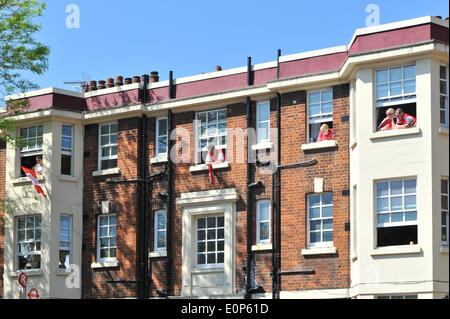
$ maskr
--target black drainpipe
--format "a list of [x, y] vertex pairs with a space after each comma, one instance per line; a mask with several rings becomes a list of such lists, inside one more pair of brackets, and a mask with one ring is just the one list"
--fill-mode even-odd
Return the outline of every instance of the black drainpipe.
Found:
[[[148, 201], [148, 163], [147, 140], [147, 116], [143, 113], [141, 120], [141, 124], [139, 138], [140, 149], [139, 182], [139, 228], [138, 253], [139, 251], [138, 260], [138, 299], [145, 299], [147, 295], [146, 287], [147, 289], [148, 261], [147, 221]], [[146, 101], [146, 90], [148, 82], [148, 77], [144, 76], [142, 96], [141, 102], [145, 105]]]
[[[279, 273], [281, 269], [281, 211], [280, 207], [281, 203], [281, 171], [277, 166], [276, 179], [276, 278], [276, 290], [274, 295], [275, 299], [280, 299], [281, 284], [280, 275]], [[281, 164], [281, 95], [278, 91], [277, 94], [276, 117], [277, 123], [277, 128], [278, 132], [277, 137], [277, 165], [280, 166]]]

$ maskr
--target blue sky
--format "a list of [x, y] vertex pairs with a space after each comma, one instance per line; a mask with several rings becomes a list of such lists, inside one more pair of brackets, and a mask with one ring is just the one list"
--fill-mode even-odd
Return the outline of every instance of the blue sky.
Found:
[[[127, 77], [158, 71], [162, 80], [168, 80], [168, 72], [172, 69], [176, 78], [214, 71], [216, 65], [221, 65], [223, 70], [246, 65], [247, 57], [251, 56], [254, 64], [276, 60], [277, 49], [281, 49], [283, 55], [348, 44], [356, 28], [364, 27], [367, 15], [365, 11], [367, 5], [373, 3], [379, 6], [381, 24], [429, 15], [448, 16], [449, 9], [448, 0], [425, 1], [421, 0], [371, 1], [357, 0], [327, 1], [279, 0], [275, 1], [257, 0], [230, 0], [224, 1], [208, 0], [169, 1], [143, 0], [47, 0], [47, 9], [39, 20], [43, 28], [36, 38], [50, 46], [49, 70], [42, 76], [26, 75], [42, 88], [53, 86], [71, 90], [63, 82], [83, 79], [83, 72], [89, 74], [91, 80], [100, 80], [119, 75]], [[80, 28], [66, 28], [66, 7], [70, 4], [76, 4], [80, 11]]]

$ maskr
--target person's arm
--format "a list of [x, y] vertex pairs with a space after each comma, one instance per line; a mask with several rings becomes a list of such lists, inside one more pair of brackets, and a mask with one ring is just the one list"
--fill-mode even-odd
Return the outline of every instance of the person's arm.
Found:
[[224, 162], [224, 155], [222, 151], [223, 150], [217, 150], [218, 152], [218, 157], [216, 162], [214, 163], [220, 163]]
[[323, 135], [322, 131], [320, 131], [317, 139], [316, 142], [322, 141], [323, 139]]

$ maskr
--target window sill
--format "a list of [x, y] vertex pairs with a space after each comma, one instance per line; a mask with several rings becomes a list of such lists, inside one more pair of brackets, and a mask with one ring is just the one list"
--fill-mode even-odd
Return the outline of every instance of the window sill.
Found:
[[438, 129], [438, 133], [442, 135], [447, 135], [448, 137], [449, 133], [449, 128], [444, 128], [446, 127], [439, 126]]
[[204, 268], [193, 268], [191, 269], [191, 273], [215, 273], [224, 272], [224, 267], [206, 267]]
[[265, 251], [272, 250], [272, 244], [270, 243], [258, 243], [260, 244], [252, 245], [251, 250], [254, 251]]
[[60, 175], [58, 178], [58, 180], [66, 182], [70, 182], [77, 183], [79, 180], [79, 178], [77, 177], [66, 175]]
[[440, 253], [443, 254], [447, 254], [448, 256], [449, 252], [449, 247], [447, 246], [441, 246], [440, 249]]
[[100, 262], [92, 263], [91, 266], [92, 269], [107, 268], [114, 268], [119, 266], [119, 262], [117, 261], [110, 261], [106, 262]]
[[149, 253], [149, 258], [154, 258], [167, 257], [167, 251], [163, 250], [165, 251], [154, 251]]
[[120, 168], [112, 168], [110, 169], [94, 171], [92, 172], [92, 176], [104, 176], [109, 175], [120, 174]]
[[416, 245], [400, 245], [398, 246], [381, 247], [374, 249], [370, 250], [370, 255], [375, 256], [391, 255], [404, 254], [417, 254], [422, 252], [422, 250], [420, 246]]
[[255, 144], [251, 146], [251, 149], [254, 150], [259, 150], [272, 149], [274, 144], [273, 142], [260, 142], [262, 143]]
[[317, 255], [332, 254], [336, 254], [337, 252], [337, 248], [335, 247], [311, 247], [313, 248], [302, 249], [301, 254], [304, 256]]
[[43, 273], [42, 269], [36, 269], [32, 270], [19, 270], [10, 273], [10, 277], [16, 277], [20, 274], [18, 273], [24, 272], [28, 277], [35, 276], [42, 276], [43, 274]]
[[300, 148], [304, 151], [316, 150], [321, 149], [333, 148], [337, 146], [337, 142], [334, 140], [326, 140], [324, 141], [316, 142], [307, 144], [303, 144]]
[[[190, 171], [191, 173], [194, 172], [208, 171], [208, 166], [205, 164], [200, 164], [198, 165], [190, 166]], [[229, 167], [229, 163], [228, 162], [224, 162], [222, 163], [212, 164], [213, 169], [218, 169], [227, 168]]]
[[[27, 177], [22, 177], [14, 179], [13, 178], [12, 183], [13, 185], [30, 184], [32, 183], [30, 179]], [[42, 175], [40, 175], [36, 177], [38, 177], [38, 180], [41, 184], [41, 182], [45, 182], [45, 177]]]
[[150, 159], [150, 163], [153, 164], [163, 163], [168, 161], [167, 154], [163, 155], [161, 155], [154, 157]]
[[395, 137], [409, 135], [415, 135], [420, 133], [420, 128], [418, 127], [411, 127], [413, 128], [399, 129], [395, 129], [387, 131], [369, 132], [369, 137], [371, 140], [383, 138]]

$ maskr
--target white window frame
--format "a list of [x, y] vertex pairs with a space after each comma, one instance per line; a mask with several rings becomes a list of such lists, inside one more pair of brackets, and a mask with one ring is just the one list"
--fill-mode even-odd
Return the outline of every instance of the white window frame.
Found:
[[[71, 173], [67, 176], [72, 176], [73, 174], [73, 144], [74, 126], [70, 124], [62, 124], [61, 127], [61, 158], [62, 160], [62, 155], [67, 155], [71, 157], [70, 172]], [[70, 138], [71, 145], [70, 148], [64, 148], [63, 145], [63, 139], [66, 138]], [[63, 134], [63, 126], [70, 127], [71, 133], [71, 135], [70, 136], [64, 135]]]
[[[418, 225], [417, 218], [418, 220], [418, 207], [417, 203], [418, 199], [417, 186], [417, 177], [410, 177], [408, 178], [403, 178], [380, 180], [375, 182], [375, 199], [374, 206], [375, 204], [376, 224], [377, 228], [408, 226]], [[414, 195], [416, 200], [416, 205], [414, 209], [391, 210], [391, 197], [402, 197], [402, 208], [405, 208], [405, 197]], [[386, 223], [380, 223], [378, 217], [384, 214], [389, 214], [390, 219], [392, 215], [397, 213], [403, 213], [403, 221], [395, 222], [390, 221]], [[405, 181], [409, 180], [416, 180], [416, 188], [415, 193], [405, 193]], [[402, 194], [391, 194], [391, 182], [397, 182], [402, 181]], [[377, 185], [380, 183], [385, 183], [386, 181], [388, 184], [388, 195], [378, 196], [377, 191]], [[388, 201], [388, 210], [384, 211], [378, 212], [378, 199], [382, 199], [387, 197]], [[406, 221], [406, 213], [410, 213], [412, 212], [416, 212], [416, 219], [414, 220]]]
[[[168, 148], [169, 144], [168, 141], [169, 137], [168, 128], [168, 117], [160, 117], [156, 118], [155, 147], [155, 157], [166, 156], [168, 153]], [[166, 121], [166, 127], [167, 129], [165, 135], [160, 136], [159, 133], [160, 120], [161, 121], [164, 120]], [[166, 138], [166, 152], [161, 152], [159, 149], [159, 138], [162, 138]]]
[[[449, 187], [450, 187], [448, 178], [442, 178], [440, 183], [445, 182], [447, 185], [447, 193], [443, 193], [442, 190], [442, 185], [441, 188], [441, 236], [442, 236], [442, 229], [445, 228], [446, 230], [446, 241], [442, 240], [442, 237], [441, 237], [441, 241], [443, 246], [449, 246], [449, 208], [450, 204], [449, 199]], [[447, 208], [446, 210], [443, 206], [442, 208], [442, 202], [445, 198], [446, 196]], [[442, 222], [442, 214], [446, 214], [445, 221], [445, 226]]]
[[[257, 103], [256, 114], [256, 129], [257, 143], [262, 143], [269, 142], [270, 140], [270, 100], [266, 100], [268, 101], [261, 101]], [[268, 120], [260, 121], [260, 111], [261, 105], [268, 105]], [[266, 138], [262, 138], [260, 134], [260, 129], [258, 125], [266, 123], [267, 123], [268, 129], [267, 133], [268, 135]]]
[[[416, 103], [417, 86], [417, 82], [416, 80], [417, 76], [416, 63], [412, 64], [409, 64], [380, 69], [376, 69], [374, 75], [374, 84], [375, 82], [374, 91], [375, 102], [376, 107], [383, 107], [399, 105], [409, 103]], [[414, 93], [404, 93], [405, 85], [404, 86], [405, 81], [412, 81], [412, 78], [404, 79], [404, 68], [414, 66], [415, 70], [415, 78], [414, 76], [415, 88]], [[401, 81], [397, 81], [391, 82], [390, 77], [391, 69], [401, 68], [402, 77]], [[396, 95], [391, 95], [390, 84], [400, 82], [402, 85], [402, 94]], [[388, 96], [380, 98], [377, 97], [377, 87], [383, 85], [388, 85]], [[377, 72], [381, 71], [387, 71], [388, 75], [388, 82], [378, 83], [377, 80]]]
[[[258, 200], [257, 203], [257, 221], [256, 226], [257, 224], [256, 237], [256, 242], [259, 243], [270, 243], [271, 241], [271, 201], [268, 199], [264, 199], [262, 200]], [[262, 223], [268, 223], [269, 225], [269, 238], [267, 239], [261, 239], [260, 228], [260, 224]], [[268, 202], [268, 208], [269, 212], [267, 220], [261, 220], [261, 207], [263, 204], [267, 204]]]
[[[69, 253], [69, 268], [72, 261], [72, 247], [73, 237], [72, 233], [73, 223], [73, 217], [70, 215], [60, 215], [59, 234], [59, 251], [68, 251]], [[61, 230], [69, 230], [69, 241], [63, 240], [61, 238]], [[68, 217], [70, 223], [68, 228], [66, 227], [62, 227], [61, 222], [62, 217]], [[60, 262], [59, 257], [59, 253], [58, 256], [58, 268], [61, 269], [69, 269], [65, 267], [60, 267], [59, 262]], [[61, 242], [69, 243], [68, 244], [69, 248], [61, 246]]]
[[[36, 155], [42, 155], [43, 150], [43, 125], [33, 125], [35, 126], [24, 127], [19, 129], [19, 136], [23, 137], [22, 136], [21, 131], [25, 129], [26, 131], [27, 129], [27, 137], [23, 138], [22, 139], [23, 142], [27, 143], [33, 139], [36, 143], [34, 148], [29, 148], [29, 146], [27, 145], [21, 147], [20, 150], [20, 157], [26, 157]], [[31, 128], [35, 128], [37, 134], [33, 137], [29, 137], [29, 132]], [[39, 148], [38, 140], [40, 136], [42, 140], [42, 143]], [[42, 134], [42, 135], [38, 135], [38, 129], [41, 128]]]
[[[108, 262], [115, 261], [117, 260], [117, 214], [100, 214], [99, 216], [98, 214], [97, 225], [97, 261], [100, 262]], [[105, 218], [103, 217], [108, 217], [108, 223], [107, 227], [108, 231], [108, 236], [100, 236], [101, 220], [101, 218]], [[101, 258], [101, 250], [102, 248], [115, 249], [115, 257], [111, 257]], [[112, 245], [101, 247], [100, 242], [101, 244], [101, 239], [110, 239], [115, 237], [116, 241], [116, 245]], [[112, 227], [116, 227], [116, 229], [115, 236], [109, 236], [109, 229]], [[116, 217], [116, 224], [114, 225], [113, 225], [109, 223], [110, 217]]]
[[[310, 125], [313, 124], [324, 123], [329, 122], [333, 122], [334, 98], [333, 92], [333, 88], [327, 87], [329, 88], [324, 88], [316, 90], [307, 91], [307, 104], [306, 108], [307, 118], [307, 143], [314, 143], [314, 141], [311, 141], [312, 136], [311, 135]], [[310, 95], [315, 93], [319, 93], [320, 97], [320, 101], [317, 103], [313, 103], [313, 105], [319, 104], [320, 109], [320, 113], [317, 115], [311, 115], [310, 110], [311, 102]], [[322, 113], [322, 104], [331, 101], [322, 101], [322, 93], [327, 91], [331, 91], [331, 98], [332, 108], [331, 112], [326, 113]], [[312, 121], [312, 118], [317, 118], [317, 120]], [[333, 134], [334, 136], [334, 131]]]
[[[154, 212], [154, 251], [166, 251], [167, 243], [167, 215], [165, 210], [159, 210]], [[159, 232], [165, 232], [165, 246], [163, 247], [158, 247], [158, 236]], [[163, 229], [159, 229], [158, 226], [158, 219], [159, 215], [163, 215], [165, 220], [165, 226]]]
[[[42, 249], [42, 215], [29, 215], [27, 216], [23, 216], [17, 217], [16, 222], [16, 239], [17, 237], [16, 244], [16, 270], [29, 270], [33, 269], [34, 270], [42, 268], [42, 257], [41, 253]], [[41, 268], [19, 269], [19, 257], [25, 256], [26, 254], [19, 252], [19, 246], [22, 244], [29, 244], [33, 243], [35, 247], [33, 251], [29, 251], [27, 255], [35, 255], [41, 256], [40, 259], [40, 264]], [[28, 230], [33, 230], [33, 240], [27, 240], [19, 241], [19, 231], [25, 231], [25, 237]], [[33, 218], [33, 228], [28, 228], [26, 225], [28, 218]], [[25, 228], [19, 229], [19, 223], [20, 219], [25, 219]], [[36, 241], [36, 230], [39, 230], [41, 232], [40, 239]], [[41, 222], [41, 227], [36, 227], [36, 218], [40, 218]], [[36, 243], [40, 243], [40, 250], [36, 250]]]
[[[195, 260], [194, 262], [195, 268], [201, 268], [199, 269], [210, 268], [224, 268], [224, 262], [220, 263], [207, 263], [207, 243], [213, 241], [216, 243], [216, 250], [214, 251], [216, 255], [216, 262], [217, 260], [217, 254], [222, 253], [224, 257], [225, 262], [225, 245], [226, 241], [225, 237], [225, 218], [224, 214], [216, 214], [212, 215], [205, 215], [197, 216], [194, 221], [195, 225], [194, 226], [195, 231], [194, 242], [194, 256]], [[215, 224], [216, 226], [212, 228], [208, 228], [207, 221], [205, 224], [205, 228], [200, 228], [205, 230], [205, 239], [200, 241], [205, 243], [205, 252], [198, 252], [198, 229], [199, 231], [198, 224], [198, 220], [203, 219], [207, 220], [209, 218], [215, 218], [216, 220]], [[210, 229], [216, 229], [216, 240], [207, 240], [207, 231]], [[198, 264], [198, 254], [205, 254], [205, 264]], [[218, 241], [224, 241], [224, 250], [217, 250], [217, 245]], [[224, 233], [224, 238], [218, 239], [217, 236], [217, 231], [222, 228]], [[217, 221], [219, 217], [222, 217], [224, 220], [223, 226], [217, 226]]]
[[[118, 149], [118, 140], [116, 143], [112, 143], [103, 145], [101, 143], [101, 137], [106, 135], [102, 135], [101, 130], [103, 126], [110, 126], [115, 124], [118, 126], [118, 122], [109, 122], [111, 123], [107, 123], [99, 124], [98, 139], [98, 169], [102, 171], [102, 167], [101, 164], [102, 160], [117, 160], [118, 158], [117, 154], [115, 155], [111, 155], [103, 157], [102, 154], [102, 149], [108, 147], [114, 147], [114, 146]], [[118, 138], [118, 127], [116, 132]], [[110, 136], [111, 132], [107, 135]], [[116, 168], [118, 166], [118, 162], [117, 164]], [[109, 131], [110, 132], [110, 128], [109, 129], [108, 133]]]
[[[212, 139], [216, 139], [215, 148], [223, 150], [227, 148], [227, 126], [224, 133], [219, 133], [219, 125], [224, 123], [227, 125], [228, 119], [226, 118], [225, 122], [221, 121], [219, 122], [218, 116], [219, 112], [224, 111], [227, 115], [227, 108], [218, 108], [220, 109], [209, 110], [196, 113], [195, 118], [196, 127], [195, 132], [195, 163], [200, 163], [202, 158], [199, 158], [200, 152], [206, 152], [208, 143]], [[216, 119], [217, 117], [216, 123], [217, 125], [216, 134], [209, 135], [207, 129], [206, 131], [206, 135], [201, 136], [201, 121], [199, 118], [201, 114], [206, 114], [206, 128], [208, 127], [208, 113], [212, 112], [216, 112]], [[200, 147], [200, 143], [202, 139], [207, 139], [208, 141], [204, 147]], [[225, 136], [225, 144], [223, 144], [221, 140]]]
[[[442, 127], [448, 128], [449, 126], [449, 69], [448, 65], [443, 65], [442, 63], [439, 67], [439, 98], [440, 96], [439, 103], [439, 122]], [[446, 81], [445, 82], [446, 93], [442, 93], [440, 89], [440, 85], [442, 81]], [[440, 119], [440, 114], [443, 110], [445, 114], [445, 121], [443, 124]], [[444, 67], [446, 71], [445, 72], [446, 78], [441, 78], [441, 67]], [[440, 101], [443, 96], [445, 99], [445, 104], [443, 109], [441, 106], [441, 101]]]
[[[314, 193], [308, 194], [307, 199], [307, 248], [322, 247], [333, 247], [334, 235], [334, 210], [333, 206], [334, 200], [334, 194], [331, 192], [326, 192], [322, 193]], [[323, 235], [324, 231], [329, 232], [333, 232], [333, 240], [329, 241], [311, 242], [311, 229], [310, 225], [311, 221], [318, 221], [322, 221], [320, 231], [313, 231], [321, 233], [321, 238], [323, 241]], [[322, 217], [322, 212], [324, 207], [333, 207], [333, 212], [331, 217]], [[310, 196], [320, 195], [320, 202], [318, 206], [311, 206], [310, 201]], [[311, 219], [310, 214], [310, 208], [320, 208], [320, 217]], [[324, 205], [322, 200], [323, 196], [331, 193], [332, 199], [332, 203]], [[323, 229], [323, 220], [329, 220], [330, 218], [332, 221], [332, 225], [331, 229]]]

